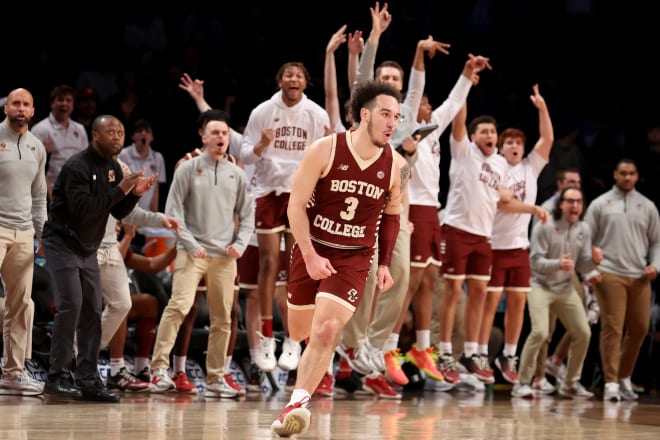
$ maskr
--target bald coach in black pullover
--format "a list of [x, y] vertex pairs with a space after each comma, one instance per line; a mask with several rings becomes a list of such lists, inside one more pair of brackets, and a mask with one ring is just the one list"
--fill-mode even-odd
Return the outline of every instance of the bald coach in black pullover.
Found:
[[[97, 365], [101, 334], [102, 297], [97, 258], [97, 250], [103, 237], [109, 213], [119, 220], [132, 211], [142, 193], [148, 190], [158, 175], [144, 177], [144, 170], [124, 176], [120, 166], [113, 158], [123, 146], [125, 134], [123, 125], [116, 117], [104, 115], [96, 118], [92, 126], [92, 141], [87, 149], [74, 155], [65, 163], [54, 185], [53, 196], [43, 234], [43, 246], [46, 258], [46, 265], [51, 277], [56, 309], [49, 362], [50, 366], [45, 393], [106, 402], [119, 402], [119, 397], [109, 392], [99, 377]], [[71, 372], [74, 347], [74, 333], [76, 337], [77, 351], [74, 382]]]

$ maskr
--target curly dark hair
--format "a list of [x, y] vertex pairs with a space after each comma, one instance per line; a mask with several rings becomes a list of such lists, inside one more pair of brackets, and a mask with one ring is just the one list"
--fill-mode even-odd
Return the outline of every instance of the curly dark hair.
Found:
[[390, 85], [384, 83], [369, 81], [356, 87], [353, 92], [351, 98], [350, 107], [351, 115], [355, 123], [359, 123], [361, 121], [360, 110], [363, 108], [372, 109], [375, 102], [376, 97], [380, 95], [386, 95], [394, 97], [399, 102], [401, 102], [401, 93]]

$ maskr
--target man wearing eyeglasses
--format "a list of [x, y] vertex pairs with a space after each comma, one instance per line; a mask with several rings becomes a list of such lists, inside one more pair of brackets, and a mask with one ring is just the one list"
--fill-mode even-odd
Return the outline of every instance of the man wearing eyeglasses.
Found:
[[571, 281], [572, 275], [576, 269], [591, 283], [599, 283], [600, 277], [592, 257], [590, 231], [586, 223], [582, 221], [584, 199], [582, 191], [577, 188], [565, 188], [561, 193], [552, 215], [552, 221], [534, 226], [530, 243], [531, 289], [527, 297], [527, 302], [531, 325], [531, 330], [522, 350], [519, 372], [519, 383], [515, 385], [512, 392], [513, 397], [533, 398], [534, 391], [529, 385], [534, 375], [539, 352], [550, 335], [549, 311], [553, 311], [572, 338], [569, 349], [566, 378], [559, 388], [559, 394], [566, 397], [588, 399], [593, 397], [593, 393], [585, 389], [579, 381], [591, 334], [588, 318], [581, 300]]

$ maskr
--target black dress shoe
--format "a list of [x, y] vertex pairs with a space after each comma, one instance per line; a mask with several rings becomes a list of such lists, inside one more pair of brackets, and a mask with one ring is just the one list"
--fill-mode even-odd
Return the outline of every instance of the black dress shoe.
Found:
[[100, 380], [96, 380], [92, 382], [84, 382], [80, 384], [80, 388], [82, 395], [79, 400], [94, 401], [112, 403], [120, 403], [120, 397], [110, 392]]
[[49, 395], [54, 395], [66, 397], [79, 398], [83, 395], [80, 390], [69, 377], [62, 375], [49, 377], [44, 387], [44, 394]]

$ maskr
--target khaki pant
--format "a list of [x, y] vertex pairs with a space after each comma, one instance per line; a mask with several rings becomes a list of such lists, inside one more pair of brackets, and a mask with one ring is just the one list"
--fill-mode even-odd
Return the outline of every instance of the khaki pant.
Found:
[[[548, 338], [544, 343], [537, 358], [537, 363], [535, 377], [541, 377], [545, 376], [545, 367], [548, 356], [548, 350], [550, 341], [551, 341], [556, 328], [557, 317], [555, 313], [550, 312], [549, 321], [549, 329]], [[563, 361], [567, 358], [569, 349], [571, 342], [571, 336], [569, 332], [565, 332], [556, 346], [553, 353], [554, 356]], [[579, 296], [584, 306], [585, 296], [585, 292], [584, 287], [575, 272], [572, 277], [572, 284]]]
[[5, 302], [3, 310], [3, 363], [2, 368], [4, 373], [15, 375], [21, 374], [24, 368], [25, 359], [30, 357], [31, 350], [34, 307], [31, 297], [34, 266], [34, 230], [17, 230], [0, 226], [0, 272], [5, 288]]
[[591, 332], [584, 307], [577, 292], [573, 289], [566, 292], [552, 292], [539, 287], [533, 287], [528, 295], [527, 302], [532, 328], [524, 344], [521, 356], [519, 375], [520, 383], [529, 384], [535, 374], [539, 352], [548, 339], [550, 325], [549, 320], [551, 312], [555, 314], [571, 336], [571, 341], [568, 356], [566, 379], [568, 383], [579, 381], [591, 336]]
[[605, 383], [618, 381], [618, 379], [631, 377], [638, 357], [641, 346], [649, 328], [651, 304], [651, 282], [645, 279], [633, 278], [602, 272], [603, 281], [595, 286], [595, 291], [601, 312], [600, 351]]
[[151, 369], [168, 368], [171, 351], [174, 345], [180, 326], [194, 303], [196, 291], [202, 277], [206, 276], [207, 284], [207, 303], [209, 311], [210, 323], [206, 361], [207, 383], [213, 383], [225, 375], [224, 367], [231, 330], [231, 313], [234, 295], [234, 282], [237, 270], [236, 260], [228, 257], [216, 257], [192, 258], [187, 252], [180, 250], [177, 254], [173, 276], [172, 295], [162, 315], [156, 338]]
[[402, 218], [390, 266], [390, 272], [394, 282], [393, 286], [385, 292], [379, 292], [374, 305], [374, 298], [377, 288], [377, 282], [376, 271], [378, 266], [377, 251], [363, 294], [362, 300], [358, 308], [343, 330], [342, 341], [345, 346], [352, 348], [361, 348], [367, 338], [372, 346], [382, 349], [398, 320], [408, 287], [410, 272], [410, 233], [408, 229], [408, 222]]
[[101, 345], [101, 349], [106, 347], [129, 312], [132, 304], [129, 287], [128, 273], [122, 256], [117, 245], [114, 245], [108, 248], [100, 248], [97, 252], [104, 306], [101, 323], [102, 328]]
[[[31, 359], [32, 353], [32, 330], [30, 330], [28, 339], [26, 344], [25, 359]], [[28, 313], [29, 313], [28, 321], [33, 321], [34, 317], [34, 302], [31, 300]], [[3, 332], [4, 313], [0, 313], [0, 332]], [[5, 297], [0, 297], [0, 311], [4, 310], [5, 304]], [[3, 356], [6, 356], [6, 353], [3, 353]]]

